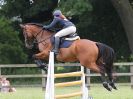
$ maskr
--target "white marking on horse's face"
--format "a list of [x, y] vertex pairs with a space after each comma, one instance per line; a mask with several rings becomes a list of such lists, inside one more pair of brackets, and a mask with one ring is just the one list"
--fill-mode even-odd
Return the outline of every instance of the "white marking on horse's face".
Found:
[[30, 29], [26, 29], [29, 28], [25, 25], [20, 24], [21, 28], [23, 29], [23, 33], [25, 41], [25, 47], [29, 49], [32, 49], [33, 47], [34, 40], [32, 35], [29, 30]]
[[31, 49], [32, 49], [34, 45], [33, 46], [33, 41], [25, 39], [25, 44], [26, 48]]

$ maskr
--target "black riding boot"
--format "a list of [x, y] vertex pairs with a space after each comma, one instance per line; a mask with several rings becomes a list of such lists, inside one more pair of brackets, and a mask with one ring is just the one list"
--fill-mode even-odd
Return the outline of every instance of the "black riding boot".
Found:
[[59, 49], [60, 37], [56, 36], [58, 37], [55, 37], [55, 41], [54, 48], [52, 49], [52, 53], [53, 52], [57, 55], [59, 53]]

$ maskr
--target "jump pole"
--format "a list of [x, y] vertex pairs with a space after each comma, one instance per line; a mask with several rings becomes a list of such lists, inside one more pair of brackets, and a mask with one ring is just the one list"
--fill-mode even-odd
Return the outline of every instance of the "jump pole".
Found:
[[81, 66], [81, 70], [82, 74], [81, 79], [83, 81], [82, 86], [82, 99], [88, 99], [89, 98], [88, 94], [88, 90], [86, 86], [85, 85], [85, 79], [84, 68], [85, 67]]
[[[46, 87], [45, 98], [43, 99], [60, 99], [62, 96], [62, 98], [66, 97], [66, 99], [69, 95], [70, 97], [74, 96], [81, 95], [81, 99], [90, 99], [88, 95], [88, 90], [86, 86], [85, 85], [85, 79], [84, 68], [85, 67], [81, 66], [81, 71], [79, 72], [66, 73], [60, 74], [54, 74], [54, 53], [52, 52], [50, 52], [49, 59], [48, 69], [47, 80]], [[68, 86], [79, 85], [80, 83], [81, 87], [82, 85], [81, 90], [80, 92], [76, 92], [71, 94], [63, 95], [55, 95], [55, 87], [59, 87]], [[79, 81], [69, 82], [63, 83], [59, 83], [55, 84], [54, 81], [55, 78], [69, 77], [73, 77], [71, 76], [81, 76], [81, 80]]]
[[47, 80], [46, 87], [45, 98], [43, 99], [54, 99], [54, 88], [55, 90], [54, 85], [54, 52], [50, 52], [49, 59], [48, 69]]

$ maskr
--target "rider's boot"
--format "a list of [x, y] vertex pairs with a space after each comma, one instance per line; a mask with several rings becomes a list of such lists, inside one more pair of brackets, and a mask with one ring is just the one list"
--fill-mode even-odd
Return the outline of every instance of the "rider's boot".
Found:
[[52, 53], [53, 52], [57, 55], [59, 53], [59, 49], [60, 37], [56, 36], [58, 37], [55, 37], [55, 41], [54, 48], [52, 49]]

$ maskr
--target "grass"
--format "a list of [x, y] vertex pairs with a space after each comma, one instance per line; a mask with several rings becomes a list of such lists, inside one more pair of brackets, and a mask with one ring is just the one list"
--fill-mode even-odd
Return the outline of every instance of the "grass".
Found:
[[35, 88], [16, 88], [17, 91], [12, 93], [0, 93], [0, 99], [45, 99], [43, 98], [44, 96], [44, 92], [40, 89], [42, 88], [37, 88], [39, 87]]
[[119, 89], [117, 90], [112, 90], [112, 92], [106, 91], [107, 90], [102, 87], [95, 87], [91, 88], [90, 93], [91, 97], [92, 95], [94, 99], [133, 99], [133, 88], [132, 90], [130, 86], [122, 86], [117, 88]]
[[[93, 97], [93, 99], [133, 99], [133, 90], [129, 87], [131, 86], [122, 86], [118, 87], [118, 90], [112, 90], [112, 92], [109, 92], [101, 86], [94, 85], [94, 87], [91, 87], [91, 90], [89, 90], [89, 95]], [[37, 88], [33, 87], [35, 88], [17, 88], [17, 92], [11, 93], [0, 93], [0, 99], [44, 99], [44, 91], [42, 91], [42, 88], [36, 87]], [[60, 88], [56, 89], [56, 94], [63, 94], [74, 92], [80, 89], [78, 88], [80, 87], [66, 87], [68, 88], [64, 87], [66, 88]], [[69, 99], [82, 99], [79, 97], [74, 97], [72, 98], [66, 98]]]

